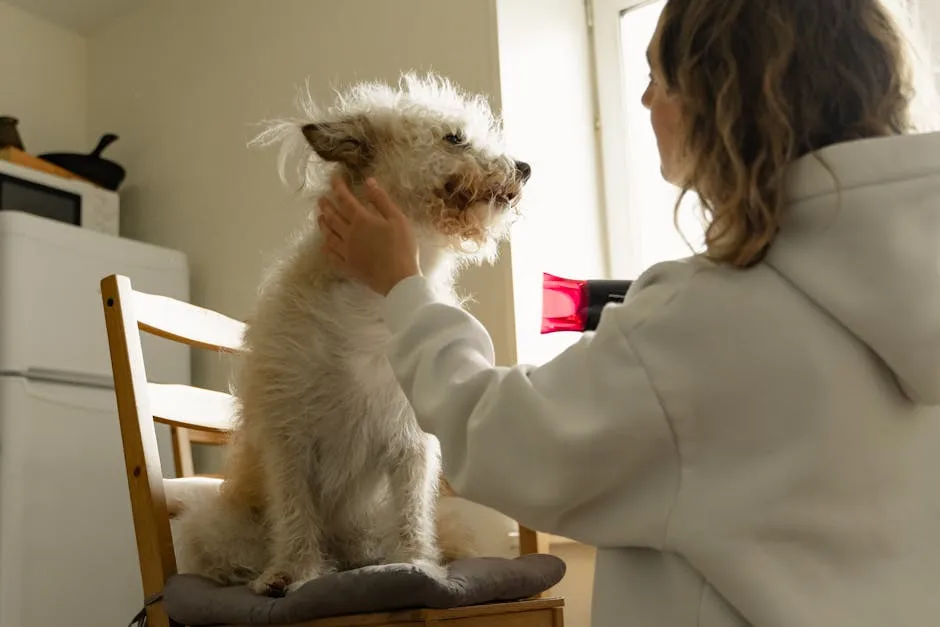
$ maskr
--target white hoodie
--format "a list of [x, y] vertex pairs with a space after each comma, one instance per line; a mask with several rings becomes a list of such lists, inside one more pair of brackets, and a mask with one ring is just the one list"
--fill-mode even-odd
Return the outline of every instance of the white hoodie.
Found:
[[436, 301], [427, 282], [418, 276], [402, 282], [386, 298], [386, 320], [395, 335], [390, 360], [423, 428], [440, 440], [446, 477], [461, 496], [495, 508], [534, 528], [599, 546], [593, 612], [596, 627], [731, 627], [926, 627], [940, 624], [940, 133], [861, 141], [826, 148], [793, 164], [786, 221], [766, 262], [748, 270], [734, 270], [698, 258], [656, 265], [637, 280], [623, 305], [607, 307], [597, 330], [542, 367], [494, 368], [491, 339], [469, 314]]

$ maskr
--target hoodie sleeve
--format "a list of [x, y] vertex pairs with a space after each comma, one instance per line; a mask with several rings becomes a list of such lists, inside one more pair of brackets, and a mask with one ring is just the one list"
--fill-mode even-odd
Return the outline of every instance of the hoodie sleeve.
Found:
[[404, 280], [389, 293], [385, 303], [386, 321], [394, 336], [388, 357], [423, 430], [436, 436], [440, 442], [445, 477], [460, 496], [497, 510], [532, 528], [569, 537], [596, 546], [662, 546], [678, 483], [678, 459], [672, 432], [657, 396], [622, 327], [608, 307], [595, 333], [586, 333], [576, 344], [543, 366], [495, 367], [493, 343], [483, 326], [466, 311], [437, 301], [427, 280], [419, 276]]

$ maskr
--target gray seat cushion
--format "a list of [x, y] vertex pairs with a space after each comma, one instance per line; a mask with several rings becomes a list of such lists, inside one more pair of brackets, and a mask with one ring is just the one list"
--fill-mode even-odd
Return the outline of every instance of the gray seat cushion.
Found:
[[446, 580], [436, 580], [417, 568], [406, 563], [371, 566], [324, 576], [310, 582], [283, 598], [273, 598], [257, 595], [244, 586], [225, 587], [203, 577], [185, 574], [173, 576], [165, 586], [163, 597], [168, 615], [177, 622], [192, 626], [227, 624], [250, 625], [288, 624], [330, 616], [418, 608], [442, 609], [527, 598], [545, 591], [559, 582], [565, 574], [565, 563], [554, 555], [532, 554], [513, 559], [487, 557], [463, 559], [450, 564]]

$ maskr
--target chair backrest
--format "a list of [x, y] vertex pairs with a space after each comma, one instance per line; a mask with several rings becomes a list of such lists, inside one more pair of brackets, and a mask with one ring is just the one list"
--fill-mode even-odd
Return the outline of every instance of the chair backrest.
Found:
[[[187, 385], [150, 383], [147, 378], [140, 336], [141, 331], [198, 348], [227, 353], [239, 353], [245, 324], [221, 314], [170, 298], [134, 291], [128, 277], [110, 274], [101, 281], [101, 294], [109, 344], [114, 384], [144, 595], [148, 599], [161, 592], [167, 579], [176, 572], [166, 488], [168, 483], [193, 480], [164, 479], [158, 451], [154, 422], [161, 422], [190, 433], [225, 434], [233, 428], [235, 414], [233, 398], [227, 394]], [[148, 624], [161, 627], [170, 624], [160, 603], [148, 608]]]
[[[167, 579], [177, 571], [170, 527], [170, 518], [174, 508], [167, 491], [182, 495], [190, 485], [198, 489], [202, 478], [194, 476], [189, 442], [221, 444], [234, 426], [235, 412], [234, 399], [231, 395], [188, 385], [151, 383], [147, 379], [140, 334], [144, 332], [200, 349], [232, 354], [240, 353], [245, 324], [216, 312], [170, 298], [134, 290], [129, 277], [110, 275], [101, 280], [101, 294], [109, 344], [114, 383], [140, 566], [144, 596], [150, 598], [161, 592]], [[154, 422], [169, 424], [174, 432], [174, 451], [181, 479], [164, 479], [157, 446]], [[541, 533], [519, 526], [520, 554], [545, 551]], [[160, 627], [169, 624], [160, 604], [148, 608], [149, 626]], [[442, 486], [443, 495], [456, 496], [445, 481]]]

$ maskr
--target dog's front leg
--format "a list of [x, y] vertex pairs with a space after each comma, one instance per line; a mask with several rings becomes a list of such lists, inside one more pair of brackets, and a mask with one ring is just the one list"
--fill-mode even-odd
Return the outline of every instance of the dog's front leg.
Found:
[[307, 457], [298, 451], [279, 446], [265, 455], [266, 490], [269, 497], [267, 512], [271, 529], [271, 560], [264, 572], [249, 585], [255, 593], [271, 596], [280, 596], [325, 573], [328, 569], [321, 545], [322, 520], [315, 498], [315, 493], [309, 477], [310, 469], [298, 464]]
[[405, 451], [399, 464], [393, 471], [390, 478], [393, 501], [398, 513], [398, 548], [391, 561], [417, 564], [437, 576], [441, 576], [446, 571], [439, 565], [440, 559], [435, 534], [435, 510], [440, 470], [440, 459], [423, 434], [414, 446]]

